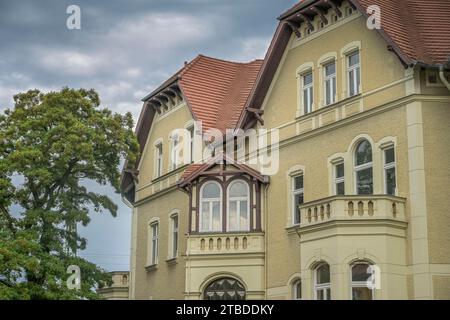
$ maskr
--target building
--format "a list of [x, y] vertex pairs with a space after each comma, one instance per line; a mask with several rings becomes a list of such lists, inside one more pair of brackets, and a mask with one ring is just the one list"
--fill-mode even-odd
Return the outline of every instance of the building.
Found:
[[[450, 1], [391, 0], [306, 0], [300, 2], [279, 17], [279, 24], [264, 61], [235, 63], [202, 56], [197, 57], [145, 98], [137, 129], [142, 154], [136, 170], [123, 172], [122, 187], [124, 198], [133, 206], [130, 299], [450, 299], [450, 201], [446, 191], [450, 189], [450, 83]], [[261, 137], [266, 136], [276, 170], [267, 170], [263, 162], [251, 163], [266, 150], [249, 138], [233, 147], [230, 153], [222, 151], [222, 141], [240, 142], [226, 130], [253, 130]]]
[[129, 271], [116, 271], [108, 273], [111, 277], [113, 283], [109, 286], [107, 286], [97, 289], [97, 293], [101, 295], [104, 298], [108, 300], [129, 300]]

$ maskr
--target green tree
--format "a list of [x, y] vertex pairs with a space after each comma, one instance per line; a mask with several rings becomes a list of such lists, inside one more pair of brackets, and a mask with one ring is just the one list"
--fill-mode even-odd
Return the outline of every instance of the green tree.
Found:
[[[87, 240], [78, 235], [76, 224], [88, 225], [89, 221], [89, 208], [99, 211], [107, 211], [116, 217], [117, 207], [107, 196], [87, 190], [83, 182], [90, 179], [101, 185], [111, 184], [119, 193], [120, 173], [119, 166], [122, 159], [132, 168], [138, 155], [138, 143], [133, 131], [133, 122], [130, 112], [125, 115], [113, 114], [109, 109], [99, 109], [100, 102], [98, 94], [93, 90], [63, 88], [59, 92], [41, 93], [38, 89], [14, 95], [15, 109], [5, 111], [0, 117], [0, 299], [94, 299], [99, 298], [93, 289], [109, 281], [107, 275], [94, 264], [76, 256], [76, 251], [85, 249]], [[81, 270], [81, 290], [69, 290], [65, 283], [69, 276], [66, 272], [68, 265], [78, 265]]]

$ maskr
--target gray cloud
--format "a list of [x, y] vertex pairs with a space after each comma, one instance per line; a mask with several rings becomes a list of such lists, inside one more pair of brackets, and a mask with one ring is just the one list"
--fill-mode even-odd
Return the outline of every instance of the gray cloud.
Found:
[[[199, 53], [236, 61], [247, 61], [264, 56], [277, 23], [276, 17], [298, 0], [142, 0], [129, 1], [121, 0], [100, 1], [44, 0], [38, 1], [28, 0], [14, 1], [0, 0], [0, 112], [6, 107], [12, 107], [12, 96], [16, 93], [36, 88], [46, 91], [57, 90], [64, 86], [94, 88], [98, 90], [103, 105], [119, 113], [132, 112], [136, 120], [141, 108], [140, 99], [179, 69], [185, 61], [191, 60]], [[111, 190], [106, 190], [120, 206], [119, 217], [114, 220], [105, 215], [95, 216], [86, 231], [89, 241], [87, 254], [110, 253], [122, 256], [120, 263], [105, 263], [98, 255], [91, 258], [109, 269], [127, 269], [128, 259], [124, 256], [129, 255], [130, 211]], [[66, 25], [66, 7], [75, 3], [81, 7], [81, 30], [67, 30]]]

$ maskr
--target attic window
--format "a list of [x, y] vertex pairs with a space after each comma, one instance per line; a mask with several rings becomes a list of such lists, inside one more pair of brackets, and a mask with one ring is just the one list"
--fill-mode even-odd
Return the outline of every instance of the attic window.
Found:
[[438, 82], [438, 76], [436, 71], [428, 71], [427, 74], [427, 82], [430, 84], [437, 84]]
[[354, 11], [352, 7], [348, 7], [350, 8], [347, 8], [347, 12], [348, 16], [352, 15]]

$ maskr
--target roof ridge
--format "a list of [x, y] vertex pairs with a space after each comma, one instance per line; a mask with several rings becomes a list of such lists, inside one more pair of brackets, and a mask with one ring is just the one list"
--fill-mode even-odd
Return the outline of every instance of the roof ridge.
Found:
[[203, 54], [199, 54], [198, 57], [202, 56], [201, 57], [209, 59], [218, 61], [223, 62], [239, 65], [248, 65], [256, 62], [263, 61], [265, 60], [263, 59], [254, 59], [248, 62], [240, 62], [223, 59], [209, 56]]

